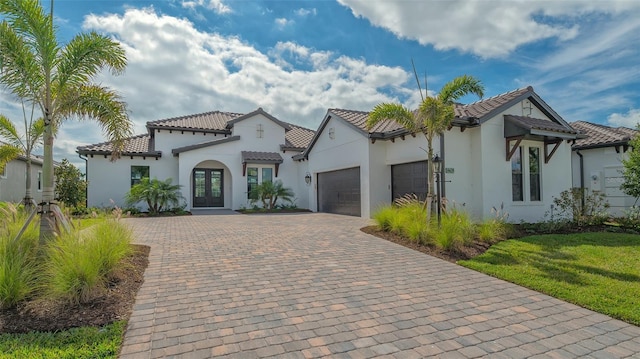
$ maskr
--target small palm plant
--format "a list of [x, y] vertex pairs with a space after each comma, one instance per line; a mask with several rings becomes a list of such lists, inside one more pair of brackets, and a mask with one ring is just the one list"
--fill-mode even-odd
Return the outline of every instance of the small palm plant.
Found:
[[172, 184], [171, 177], [163, 181], [156, 179], [150, 179], [146, 177], [141, 179], [140, 183], [134, 185], [126, 195], [126, 199], [127, 205], [131, 206], [144, 201], [147, 205], [151, 214], [158, 214], [164, 210], [178, 205], [182, 197], [180, 190], [182, 186], [177, 184]]
[[293, 202], [294, 192], [289, 188], [283, 186], [282, 180], [276, 180], [275, 182], [269, 181], [265, 181], [252, 189], [250, 197], [253, 204], [259, 200], [263, 203], [263, 208], [268, 209], [274, 209], [279, 199], [289, 202]]

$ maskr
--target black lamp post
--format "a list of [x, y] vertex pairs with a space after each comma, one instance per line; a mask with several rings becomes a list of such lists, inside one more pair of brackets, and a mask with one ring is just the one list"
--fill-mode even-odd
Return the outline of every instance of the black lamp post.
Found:
[[436, 154], [433, 159], [434, 170], [436, 177], [436, 184], [437, 204], [436, 202], [437, 208], [437, 219], [438, 227], [440, 227], [441, 221], [441, 169], [442, 161], [440, 157]]

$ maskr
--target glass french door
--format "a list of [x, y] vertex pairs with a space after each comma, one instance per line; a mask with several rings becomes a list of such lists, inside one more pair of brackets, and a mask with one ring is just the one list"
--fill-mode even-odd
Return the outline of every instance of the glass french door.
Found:
[[223, 169], [205, 169], [197, 168], [193, 170], [193, 207], [224, 207], [223, 175]]

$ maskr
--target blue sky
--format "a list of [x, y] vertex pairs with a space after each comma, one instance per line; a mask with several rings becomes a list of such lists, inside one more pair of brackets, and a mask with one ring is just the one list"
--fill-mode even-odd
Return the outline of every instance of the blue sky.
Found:
[[[529, 85], [568, 122], [583, 120], [609, 125], [634, 127], [640, 120], [640, 1], [564, 1], [512, 0], [440, 1], [372, 0], [274, 1], [176, 0], [158, 1], [56, 0], [55, 13], [60, 39], [65, 42], [80, 31], [94, 30], [114, 37], [125, 46], [129, 63], [126, 73], [120, 77], [102, 76], [99, 81], [118, 90], [124, 97], [138, 133], [143, 133], [146, 121], [207, 111], [250, 112], [260, 106], [282, 120], [316, 129], [328, 107], [369, 110], [377, 103], [393, 101], [412, 107], [417, 105], [419, 96], [411, 68], [412, 58], [422, 79], [427, 74], [429, 90], [437, 92], [443, 83], [461, 74], [474, 75], [483, 81], [488, 97]], [[62, 127], [56, 142], [55, 157], [80, 162], [75, 153], [75, 146], [104, 141], [100, 128], [95, 123], [67, 121]], [[0, 93], [0, 112], [13, 116], [21, 116], [13, 98]]]

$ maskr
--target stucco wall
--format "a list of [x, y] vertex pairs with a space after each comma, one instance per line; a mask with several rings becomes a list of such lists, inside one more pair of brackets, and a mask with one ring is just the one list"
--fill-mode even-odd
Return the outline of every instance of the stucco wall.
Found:
[[[625, 210], [634, 205], [636, 199], [625, 194], [619, 189], [623, 181], [621, 173], [623, 169], [622, 160], [627, 157], [620, 147], [620, 153], [616, 152], [614, 147], [606, 147], [583, 150], [580, 151], [584, 159], [584, 166], [583, 170], [584, 178], [584, 186], [593, 191], [603, 191], [610, 206], [608, 212], [614, 216], [623, 216]], [[580, 187], [580, 166], [579, 157], [574, 151], [572, 156], [573, 187]]]
[[[19, 160], [13, 160], [6, 164], [5, 172], [6, 176], [0, 176], [0, 201], [15, 202], [19, 202], [24, 198], [26, 187], [26, 162]], [[32, 163], [31, 172], [31, 194], [36, 202], [40, 202], [42, 197], [42, 192], [38, 190], [38, 174], [42, 169], [41, 164]]]

